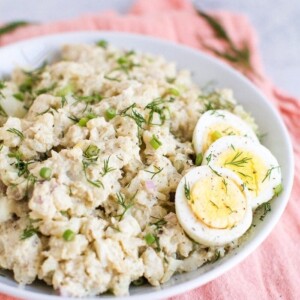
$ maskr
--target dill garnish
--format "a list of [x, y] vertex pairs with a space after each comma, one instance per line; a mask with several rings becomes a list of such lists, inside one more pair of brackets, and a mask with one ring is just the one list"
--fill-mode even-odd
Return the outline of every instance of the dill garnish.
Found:
[[137, 112], [135, 108], [136, 108], [136, 103], [133, 103], [133, 104], [121, 111], [119, 115], [121, 116], [125, 116], [130, 118], [134, 120], [137, 126], [141, 129], [143, 129], [142, 125], [144, 124], [142, 123], [146, 123], [146, 121], [144, 117], [138, 112]]
[[225, 109], [231, 111], [233, 110], [234, 106], [235, 105], [221, 95], [223, 94], [218, 91], [214, 90], [209, 92], [204, 92], [198, 96], [199, 100], [203, 101], [204, 108], [201, 113], [203, 113], [207, 111], [215, 111], [221, 109]]
[[126, 201], [125, 196], [120, 193], [118, 193], [116, 194], [117, 198], [117, 203], [124, 208], [122, 214], [117, 216], [119, 219], [120, 222], [123, 218], [125, 214], [134, 204], [134, 199], [138, 191], [136, 191], [136, 193], [128, 200], [130, 201]]
[[20, 177], [24, 175], [27, 178], [30, 173], [27, 167], [31, 164], [35, 162], [33, 161], [27, 161], [23, 160], [23, 156], [21, 152], [18, 151], [14, 152], [10, 152], [7, 157], [14, 158], [17, 160], [11, 165], [14, 165], [18, 171], [18, 176]]
[[135, 53], [134, 51], [130, 51], [125, 54], [126, 55], [119, 57], [117, 60], [117, 64], [118, 62], [119, 67], [114, 70], [120, 70], [128, 74], [130, 70], [131, 70], [135, 67], [140, 67], [140, 64], [137, 64], [132, 61], [132, 59], [130, 59], [130, 56], [134, 55]]
[[6, 130], [6, 131], [16, 135], [22, 140], [24, 139], [24, 134], [20, 131], [17, 129], [14, 128], [10, 128]]
[[29, 225], [29, 226], [25, 228], [20, 238], [22, 240], [24, 240], [36, 234], [37, 234], [38, 230], [31, 225]]
[[198, 14], [209, 24], [213, 31], [216, 37], [223, 41], [225, 44], [227, 49], [225, 51], [221, 51], [215, 48], [208, 45], [204, 42], [200, 40], [201, 43], [204, 48], [210, 51], [217, 56], [225, 60], [241, 70], [242, 72], [246, 73], [251, 73], [257, 75], [254, 70], [251, 63], [251, 54], [249, 45], [244, 41], [241, 47], [237, 47], [220, 22], [214, 17], [205, 13], [202, 11], [198, 11]]
[[0, 116], [5, 117], [7, 117], [8, 116], [6, 112], [3, 108], [1, 104], [0, 105]]
[[189, 183], [185, 182], [187, 181], [185, 180], [184, 188], [185, 198], [186, 196], [187, 200], [191, 200], [190, 190], [190, 186]]
[[221, 177], [221, 175], [215, 170], [210, 166], [209, 167], [213, 173], [217, 175], [219, 177]]
[[263, 208], [263, 213], [260, 217], [260, 220], [263, 221], [266, 216], [271, 210], [271, 206], [270, 202], [267, 202], [262, 204], [257, 208], [260, 209], [258, 208]]
[[151, 177], [151, 179], [152, 179], [164, 169], [162, 168], [160, 168], [156, 166], [153, 166], [154, 169], [156, 169], [156, 171], [143, 170], [148, 173], [153, 174]]
[[113, 171], [117, 169], [110, 167], [109, 166], [109, 161], [110, 157], [109, 155], [108, 159], [104, 160], [104, 165], [102, 169], [102, 172], [100, 172], [101, 176], [103, 177], [108, 173]]
[[61, 105], [62, 109], [66, 104], [68, 104], [67, 100], [65, 96], [62, 96], [61, 99]]
[[11, 32], [17, 29], [17, 28], [29, 25], [31, 24], [26, 21], [16, 21], [5, 24], [4, 26], [0, 27], [0, 36]]
[[92, 104], [100, 102], [100, 101], [104, 99], [103, 98], [100, 94], [91, 94], [93, 95], [85, 96], [78, 96], [74, 97], [79, 101], [82, 101], [87, 103]]
[[88, 178], [87, 170], [89, 167], [90, 166], [96, 164], [100, 150], [97, 146], [93, 145], [89, 145], [85, 151], [83, 153], [84, 159], [82, 160], [83, 170], [87, 182], [96, 187], [100, 188], [100, 187], [104, 188], [104, 187], [103, 183], [99, 180], [93, 181]]
[[57, 84], [58, 83], [54, 83], [48, 87], [37, 90], [36, 93], [38, 95], [45, 94], [49, 92], [54, 90]]
[[167, 221], [164, 220], [164, 218], [159, 219], [154, 217], [152, 215], [152, 218], [158, 219], [156, 222], [153, 222], [149, 224], [152, 225], [156, 227], [156, 230], [161, 229], [166, 223], [167, 225]]
[[[163, 125], [167, 117], [166, 112], [168, 109], [165, 104], [170, 103], [175, 101], [175, 98], [171, 97], [169, 100], [165, 100], [161, 98], [159, 98], [155, 99], [146, 106], [145, 109], [149, 109], [150, 110], [149, 117], [147, 121], [147, 124], [150, 125]], [[159, 116], [160, 122], [161, 123], [152, 123], [155, 112]]]
[[20, 237], [20, 240], [24, 240], [31, 237], [36, 234], [38, 233], [38, 228], [33, 226], [33, 224], [40, 221], [40, 219], [32, 220], [34, 219], [29, 219], [29, 224], [23, 231]]
[[121, 82], [121, 80], [115, 77], [110, 77], [109, 75], [105, 75], [104, 78], [111, 81]]
[[212, 156], [211, 152], [206, 158], [207, 164], [209, 164], [211, 160]]
[[1, 97], [5, 98], [4, 97], [4, 96], [2, 92], [1, 91], [3, 89], [7, 86], [6, 85], [4, 81], [0, 81], [0, 98]]
[[41, 74], [44, 70], [47, 64], [45, 61], [41, 66], [36, 69], [32, 71], [24, 71], [23, 69], [23, 73], [27, 76], [26, 77], [24, 81], [19, 87], [20, 92], [24, 93], [28, 93], [31, 94], [34, 86], [40, 80], [40, 76]]
[[274, 167], [270, 167], [272, 168], [268, 169], [264, 178], [262, 181], [263, 182], [267, 179], [271, 180], [270, 179], [271, 175], [274, 170], [279, 169], [280, 169], [280, 166], [276, 166]]
[[98, 46], [102, 48], [106, 49], [108, 45], [108, 42], [105, 40], [100, 40], [95, 44]]
[[238, 167], [244, 167], [245, 165], [246, 164], [251, 160], [253, 159], [251, 157], [247, 157], [241, 158], [240, 157], [243, 153], [244, 152], [237, 151], [236, 155], [235, 155], [231, 161], [225, 162], [225, 166], [228, 165], [232, 165]]
[[225, 178], [223, 178], [222, 183], [224, 184], [226, 195], [227, 193], [227, 187], [228, 183], [226, 182]]

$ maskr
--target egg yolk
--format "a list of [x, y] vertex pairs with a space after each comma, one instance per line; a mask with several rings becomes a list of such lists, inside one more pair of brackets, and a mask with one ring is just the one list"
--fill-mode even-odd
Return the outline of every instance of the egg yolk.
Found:
[[210, 145], [218, 139], [224, 136], [235, 135], [241, 135], [241, 133], [237, 128], [230, 126], [226, 123], [218, 123], [211, 127], [207, 130], [206, 131], [203, 138], [203, 141], [205, 141], [203, 144], [203, 148], [202, 150], [204, 154], [207, 149], [208, 149]]
[[211, 176], [198, 180], [191, 188], [189, 204], [194, 214], [199, 220], [209, 227], [217, 229], [226, 229], [231, 228], [241, 221], [244, 216], [246, 210], [247, 200], [241, 189], [241, 186], [232, 180], [227, 178], [224, 178], [213, 173]]
[[233, 171], [242, 179], [245, 185], [248, 189], [252, 197], [257, 197], [261, 189], [261, 186], [267, 173], [268, 169], [264, 162], [260, 157], [253, 155], [253, 153], [246, 151], [242, 149], [237, 149], [233, 147], [222, 153], [218, 158], [216, 164], [219, 166], [231, 169]]

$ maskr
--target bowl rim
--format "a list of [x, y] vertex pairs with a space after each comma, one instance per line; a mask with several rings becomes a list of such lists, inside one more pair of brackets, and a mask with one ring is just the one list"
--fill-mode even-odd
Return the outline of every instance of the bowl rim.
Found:
[[[267, 106], [276, 119], [284, 134], [285, 138], [285, 145], [288, 150], [287, 157], [287, 162], [291, 167], [284, 190], [285, 196], [277, 210], [272, 212], [269, 222], [265, 225], [263, 229], [255, 234], [255, 238], [248, 243], [246, 247], [242, 248], [236, 255], [232, 256], [229, 260], [217, 267], [210, 270], [205, 273], [205, 279], [200, 278], [190, 279], [185, 282], [174, 284], [176, 285], [162, 289], [157, 289], [153, 288], [153, 292], [148, 292], [144, 294], [131, 295], [120, 297], [114, 296], [102, 297], [106, 299], [138, 300], [143, 296], [143, 300], [161, 299], [181, 294], [203, 285], [217, 278], [237, 265], [253, 252], [269, 235], [272, 230], [278, 222], [286, 207], [292, 190], [294, 175], [294, 156], [292, 143], [287, 129], [279, 113], [272, 103], [267, 98], [251, 81], [242, 74], [220, 60], [214, 57], [193, 48], [174, 42], [156, 37], [117, 31], [91, 31], [75, 31], [56, 34], [51, 34], [19, 41], [0, 48], [0, 56], [5, 51], [32, 43], [52, 41], [52, 42], [59, 41], [64, 37], [70, 38], [75, 36], [78, 43], [79, 38], [84, 43], [89, 43], [88, 39], [115, 38], [127, 38], [133, 41], [143, 42], [144, 41], [155, 43], [162, 46], [166, 46], [178, 48], [188, 54], [197, 55], [201, 60], [206, 60], [224, 70], [235, 77], [237, 81], [241, 81], [259, 97]], [[0, 280], [0, 291], [6, 294], [24, 299], [39, 300], [70, 300], [75, 298], [56, 295], [43, 294], [22, 289], [22, 286], [18, 287], [8, 286]], [[92, 300], [100, 299], [101, 296], [92, 296], [87, 298], [80, 298]], [[61, 41], [56, 44], [61, 45]]]

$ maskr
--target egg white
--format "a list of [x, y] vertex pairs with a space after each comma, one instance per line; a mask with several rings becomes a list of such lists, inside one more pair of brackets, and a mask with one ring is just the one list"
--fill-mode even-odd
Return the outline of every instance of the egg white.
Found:
[[[251, 204], [253, 209], [255, 209], [260, 205], [272, 199], [274, 195], [274, 191], [276, 187], [280, 184], [282, 180], [281, 176], [281, 172], [278, 161], [268, 149], [262, 145], [254, 142], [250, 139], [245, 137], [233, 136], [227, 136], [219, 139], [210, 146], [208, 150], [207, 150], [203, 159], [203, 165], [207, 164], [213, 168], [221, 167], [226, 168], [226, 166], [222, 165], [218, 162], [219, 157], [223, 154], [228, 151], [245, 151], [251, 153], [252, 156], [258, 158], [262, 161], [264, 165], [266, 170], [265, 175], [267, 176], [264, 181], [259, 181], [259, 186], [261, 190], [256, 197], [251, 196]], [[267, 171], [272, 169], [269, 177], [267, 175]], [[243, 181], [243, 177], [239, 175], [239, 176]]]
[[[198, 243], [208, 246], [221, 246], [229, 243], [237, 239], [243, 235], [251, 225], [252, 221], [252, 211], [251, 206], [249, 203], [249, 197], [247, 189], [246, 187], [243, 192], [247, 202], [246, 210], [242, 219], [237, 225], [230, 229], [217, 229], [209, 227], [198, 219], [193, 212], [186, 198], [184, 188], [186, 181], [192, 187], [199, 179], [212, 176], [213, 172], [208, 166], [201, 166], [193, 169], [186, 174], [181, 180], [177, 188], [175, 198], [175, 202], [176, 214], [179, 222], [188, 236], [189, 236]], [[233, 172], [224, 168], [215, 168], [214, 170], [224, 178], [235, 182], [239, 185], [243, 184], [240, 178]]]
[[[196, 153], [205, 153], [204, 145], [207, 138], [207, 133], [211, 130], [213, 131], [215, 126], [221, 125], [224, 130], [228, 127], [232, 127], [238, 130], [241, 136], [245, 136], [258, 143], [258, 139], [256, 135], [252, 129], [247, 123], [237, 116], [227, 111], [223, 110], [209, 110], [202, 115], [199, 119], [194, 130], [193, 135], [193, 145]], [[223, 133], [224, 137], [227, 135]]]

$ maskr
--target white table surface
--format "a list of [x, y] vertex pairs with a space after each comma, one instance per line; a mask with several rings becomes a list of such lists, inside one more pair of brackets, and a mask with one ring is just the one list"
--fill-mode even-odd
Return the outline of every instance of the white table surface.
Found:
[[[278, 86], [291, 94], [300, 98], [300, 0], [245, 0], [241, 1], [235, 0], [195, 0], [196, 4], [203, 9], [225, 9], [242, 12], [247, 15], [254, 25], [258, 33], [260, 40], [260, 48], [267, 73]], [[93, 12], [110, 9], [114, 9], [124, 14], [134, 2], [134, 0], [0, 0], [0, 22], [6, 22], [19, 19], [23, 20], [43, 22], [71, 18], [87, 12]]]

